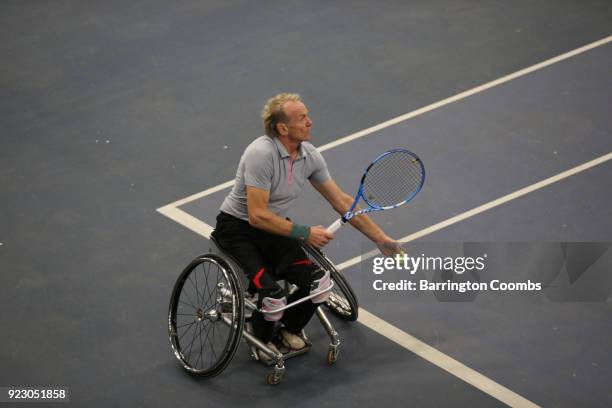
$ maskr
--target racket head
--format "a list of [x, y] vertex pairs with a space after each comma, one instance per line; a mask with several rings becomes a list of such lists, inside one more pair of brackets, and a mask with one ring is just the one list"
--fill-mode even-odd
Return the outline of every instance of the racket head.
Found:
[[392, 149], [382, 154], [371, 163], [365, 171], [360, 184], [359, 194], [368, 206], [375, 210], [383, 210], [397, 207], [413, 199], [422, 188], [425, 180], [425, 170], [422, 160], [415, 154], [405, 149]]

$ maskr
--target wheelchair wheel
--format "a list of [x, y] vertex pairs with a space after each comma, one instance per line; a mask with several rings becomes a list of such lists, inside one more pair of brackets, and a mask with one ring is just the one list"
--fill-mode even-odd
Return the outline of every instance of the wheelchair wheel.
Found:
[[358, 302], [353, 290], [344, 276], [337, 270], [332, 262], [319, 250], [307, 244], [302, 244], [303, 248], [311, 260], [330, 272], [331, 277], [334, 282], [334, 286], [328, 299], [325, 303], [326, 307], [334, 314], [343, 320], [354, 321], [358, 319]]
[[348, 321], [356, 321], [358, 317], [358, 311], [359, 307], [353, 291], [345, 277], [338, 271], [334, 270], [331, 275], [335, 285], [331, 292], [330, 296], [325, 304], [332, 313], [341, 318]]
[[214, 254], [206, 254], [195, 259], [183, 270], [175, 284], [171, 297], [168, 318], [170, 341], [175, 355], [187, 371], [198, 376], [213, 377], [221, 373], [233, 358], [238, 347], [244, 325], [244, 296], [240, 282], [235, 272], [223, 258]]

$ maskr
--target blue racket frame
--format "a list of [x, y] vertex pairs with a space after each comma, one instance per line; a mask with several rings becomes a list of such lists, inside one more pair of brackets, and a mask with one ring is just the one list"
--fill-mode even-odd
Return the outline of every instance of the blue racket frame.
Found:
[[[397, 148], [384, 152], [373, 161], [365, 170], [360, 182], [359, 188], [352, 206], [346, 214], [342, 216], [342, 222], [345, 223], [351, 219], [358, 215], [376, 211], [380, 211], [399, 207], [413, 199], [421, 190], [425, 181], [425, 169], [422, 160], [414, 153], [406, 149]], [[388, 155], [398, 152], [406, 153], [413, 157], [420, 166], [422, 173], [422, 177], [418, 188], [402, 202], [389, 206], [378, 206], [368, 202], [364, 194], [364, 183], [368, 172], [374, 165]], [[368, 207], [353, 213], [353, 211], [357, 205], [361, 197]]]

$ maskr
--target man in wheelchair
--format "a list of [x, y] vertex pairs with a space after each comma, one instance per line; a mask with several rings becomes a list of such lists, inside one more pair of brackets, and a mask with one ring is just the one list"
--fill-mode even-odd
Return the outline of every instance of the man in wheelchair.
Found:
[[[344, 214], [352, 204], [353, 198], [342, 191], [332, 179], [322, 156], [309, 141], [312, 124], [306, 107], [297, 94], [282, 93], [268, 100], [262, 112], [265, 134], [254, 141], [246, 148], [239, 163], [233, 188], [222, 204], [213, 236], [218, 243], [240, 263], [249, 281], [250, 289], [258, 293], [258, 310], [274, 310], [306, 296], [315, 295], [310, 299], [278, 313], [252, 313], [253, 334], [277, 352], [275, 341], [281, 341], [285, 347], [295, 350], [303, 349], [306, 345], [300, 334], [315, 312], [318, 304], [325, 301], [330, 283], [329, 273], [321, 269], [307, 258], [298, 241], [302, 240], [317, 248], [324, 246], [335, 237], [322, 226], [304, 226], [288, 220], [286, 214], [308, 180], [339, 214]], [[398, 243], [389, 237], [367, 216], [352, 218], [351, 224], [376, 244], [384, 255], [391, 255], [400, 251]], [[297, 286], [297, 290], [287, 298], [276, 279], [282, 279]], [[279, 320], [283, 325], [277, 340], [273, 329]], [[267, 355], [260, 353], [260, 359], [269, 360]]]

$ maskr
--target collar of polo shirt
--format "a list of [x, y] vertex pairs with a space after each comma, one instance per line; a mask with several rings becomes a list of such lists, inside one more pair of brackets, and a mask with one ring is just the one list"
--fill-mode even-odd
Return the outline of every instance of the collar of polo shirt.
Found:
[[[277, 137], [272, 137], [273, 140], [282, 159], [290, 158], [290, 156], [286, 148], [280, 141]], [[298, 149], [298, 155], [295, 161], [299, 160], [303, 158], [307, 155], [307, 153], [304, 148], [303, 150], [301, 143]]]

